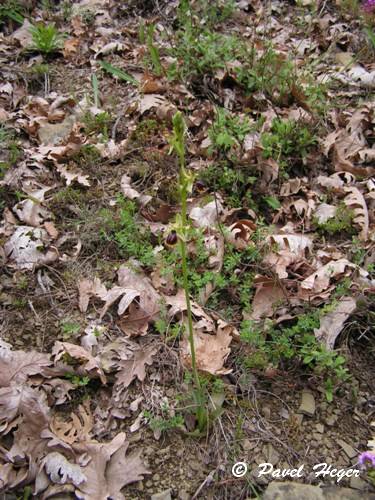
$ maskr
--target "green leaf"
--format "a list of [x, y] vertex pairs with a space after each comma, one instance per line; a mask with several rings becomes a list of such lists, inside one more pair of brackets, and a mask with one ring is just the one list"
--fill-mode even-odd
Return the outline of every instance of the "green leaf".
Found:
[[99, 61], [99, 63], [103, 70], [107, 71], [107, 72], [121, 80], [128, 81], [126, 82], [131, 83], [137, 86], [139, 86], [139, 84], [137, 80], [133, 77], [125, 72], [119, 68], [117, 68], [105, 61]]
[[272, 208], [275, 210], [278, 210], [281, 206], [281, 205], [278, 199], [274, 197], [270, 196], [263, 198], [266, 203]]

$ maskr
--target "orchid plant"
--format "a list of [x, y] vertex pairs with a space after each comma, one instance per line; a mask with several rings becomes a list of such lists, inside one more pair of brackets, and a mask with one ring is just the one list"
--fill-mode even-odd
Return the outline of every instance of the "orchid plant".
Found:
[[177, 154], [179, 161], [179, 189], [181, 208], [180, 214], [177, 214], [173, 230], [169, 235], [166, 242], [171, 245], [178, 242], [181, 256], [183, 280], [183, 285], [185, 293], [188, 327], [188, 339], [190, 347], [191, 361], [193, 377], [195, 386], [193, 391], [196, 408], [196, 416], [198, 427], [198, 431], [203, 431], [207, 423], [207, 417], [204, 402], [204, 391], [201, 384], [197, 367], [192, 315], [188, 275], [187, 258], [187, 244], [189, 228], [187, 217], [187, 201], [188, 195], [192, 192], [194, 177], [192, 173], [186, 170], [185, 151], [185, 138], [186, 126], [181, 112], [176, 112], [173, 118], [173, 135], [171, 141], [171, 151], [174, 150]]

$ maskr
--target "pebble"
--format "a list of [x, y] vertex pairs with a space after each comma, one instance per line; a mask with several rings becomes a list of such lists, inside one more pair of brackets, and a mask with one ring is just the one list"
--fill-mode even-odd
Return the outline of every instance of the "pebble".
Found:
[[316, 407], [314, 395], [309, 391], [305, 390], [302, 393], [302, 397], [300, 406], [298, 412], [302, 414], [310, 417], [314, 416]]
[[317, 424], [315, 427], [315, 428], [317, 432], [322, 434], [323, 432], [324, 434], [324, 425], [320, 424]]
[[171, 500], [171, 489], [169, 489], [162, 492], [154, 494], [151, 496], [151, 500]]
[[358, 454], [354, 449], [354, 448], [342, 440], [337, 440], [337, 443], [340, 445], [347, 456], [347, 457], [351, 459], [357, 456]]
[[350, 480], [350, 487], [354, 489], [363, 491], [364, 490], [368, 489], [368, 484], [362, 479], [358, 477], [352, 477]]
[[339, 418], [335, 415], [333, 415], [326, 418], [325, 421], [328, 426], [334, 426], [336, 423], [338, 419]]
[[267, 406], [263, 406], [262, 409], [263, 414], [266, 419], [270, 419], [271, 415], [271, 409]]

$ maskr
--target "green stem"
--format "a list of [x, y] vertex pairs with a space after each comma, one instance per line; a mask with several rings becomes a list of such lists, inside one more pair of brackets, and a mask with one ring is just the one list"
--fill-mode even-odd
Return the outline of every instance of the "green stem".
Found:
[[197, 387], [199, 389], [201, 388], [196, 362], [195, 346], [193, 332], [193, 327], [191, 307], [189, 292], [189, 288], [187, 268], [187, 262], [185, 241], [180, 238], [180, 248], [182, 260], [183, 283], [184, 285], [185, 295], [187, 311], [188, 321], [189, 337], [188, 335], [189, 340], [191, 355], [192, 369]]

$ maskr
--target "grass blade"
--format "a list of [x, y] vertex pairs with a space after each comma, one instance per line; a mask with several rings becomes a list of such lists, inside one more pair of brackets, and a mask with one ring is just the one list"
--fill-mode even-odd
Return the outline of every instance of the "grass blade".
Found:
[[129, 83], [131, 83], [137, 86], [139, 85], [138, 81], [130, 75], [125, 72], [119, 68], [117, 68], [105, 61], [100, 61], [99, 63], [102, 68], [103, 69], [114, 76]]

